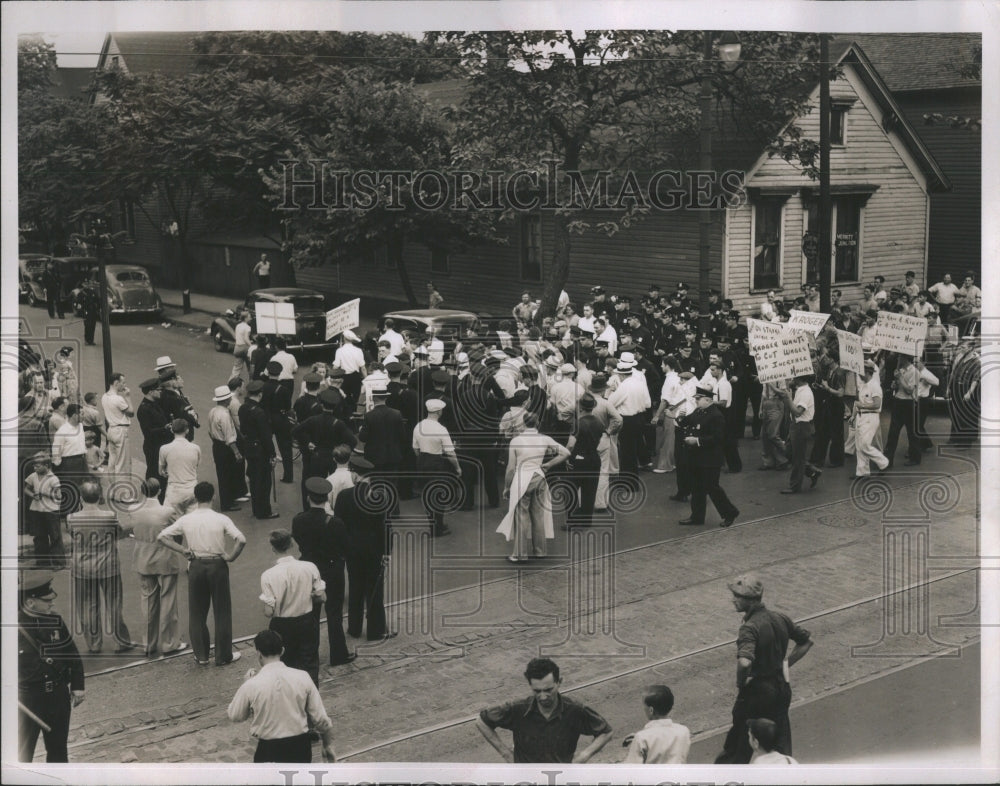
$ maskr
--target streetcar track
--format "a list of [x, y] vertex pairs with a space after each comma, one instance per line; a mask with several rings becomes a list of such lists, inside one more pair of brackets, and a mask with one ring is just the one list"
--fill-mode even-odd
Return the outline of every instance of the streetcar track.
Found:
[[[732, 646], [736, 641], [735, 637], [639, 666], [622, 670], [561, 690], [564, 695], [610, 682], [708, 653], [721, 648]], [[958, 570], [896, 589], [849, 602], [801, 617], [794, 622], [800, 624], [849, 610], [941, 581], [978, 571], [977, 567]], [[351, 751], [338, 757], [340, 761], [453, 728], [475, 721], [480, 715], [474, 714], [428, 726]], [[884, 675], [880, 673], [843, 687], [844, 689]], [[720, 729], [713, 729], [697, 734], [698, 739], [718, 733]], [[917, 662], [923, 662], [927, 658], [915, 658], [912, 663], [903, 664], [898, 668], [904, 668]], [[951, 647], [948, 651], [952, 651], [961, 647]], [[823, 694], [812, 701], [830, 694]], [[323, 682], [335, 681], [335, 677]]]
[[[718, 527], [617, 550], [611, 555], [597, 555], [574, 561], [552, 562], [537, 564], [528, 563], [518, 568], [512, 568], [507, 565], [487, 566], [469, 564], [455, 570], [484, 570], [507, 571], [507, 575], [389, 602], [385, 604], [386, 609], [422, 602], [460, 592], [465, 592], [516, 579], [523, 569], [533, 573], [543, 573], [551, 571], [565, 571], [568, 566], [580, 565], [684, 541], [720, 535], [726, 532]], [[191, 649], [154, 659], [141, 659], [112, 666], [101, 670], [84, 673], [87, 678], [106, 676], [145, 665], [194, 655]], [[816, 504], [790, 512], [778, 513], [734, 524], [729, 530], [775, 520], [790, 515], [804, 514], [851, 501], [852, 497], [848, 497]], [[894, 486], [892, 490], [900, 490], [919, 485], [925, 481], [921, 480]], [[252, 640], [256, 634], [250, 634], [233, 638], [233, 645]], [[500, 559], [505, 555], [479, 555], [473, 558], [481, 560]], [[446, 560], [461, 559], [463, 555], [442, 555], [435, 559]], [[949, 477], [960, 477], [971, 474], [976, 474], [975, 470], [968, 470]], [[321, 631], [326, 622], [326, 616], [320, 619]], [[870, 598], [853, 604], [870, 602]], [[826, 550], [842, 548], [841, 544]], [[640, 602], [642, 597], [628, 603]], [[788, 560], [777, 560], [776, 565]], [[325, 682], [337, 679], [329, 677]], [[798, 559], [802, 557], [793, 557], [787, 559]], [[345, 612], [343, 619], [348, 619]]]

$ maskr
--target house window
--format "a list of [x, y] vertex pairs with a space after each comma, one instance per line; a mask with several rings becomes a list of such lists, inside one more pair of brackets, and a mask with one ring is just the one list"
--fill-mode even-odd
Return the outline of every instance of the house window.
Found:
[[134, 203], [128, 200], [119, 199], [118, 203], [119, 211], [119, 219], [120, 229], [127, 232], [130, 238], [135, 238], [135, 228]]
[[763, 290], [780, 287], [782, 219], [784, 198], [764, 198], [754, 204], [754, 244], [751, 275], [752, 289]]
[[431, 247], [430, 269], [433, 274], [449, 274], [449, 259], [447, 250], [441, 248]]
[[[861, 273], [861, 209], [866, 197], [855, 195], [845, 195], [832, 198], [830, 226], [833, 230], [833, 268], [831, 278], [832, 283], [859, 282]], [[812, 199], [808, 204], [807, 215], [807, 231], [815, 237], [819, 235], [818, 214], [818, 203]], [[806, 259], [806, 281], [818, 281], [818, 258]]]
[[541, 234], [541, 226], [540, 215], [526, 215], [521, 217], [520, 258], [520, 277], [522, 281], [540, 283], [542, 279]]
[[830, 113], [830, 145], [841, 146], [845, 145], [848, 107], [840, 106], [832, 106]]

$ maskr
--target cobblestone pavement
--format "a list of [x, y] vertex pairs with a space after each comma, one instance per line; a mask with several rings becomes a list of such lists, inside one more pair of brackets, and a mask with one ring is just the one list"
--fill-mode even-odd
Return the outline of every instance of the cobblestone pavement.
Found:
[[[605, 713], [619, 737], [641, 726], [641, 686], [658, 680], [673, 685], [678, 697], [675, 715], [699, 735], [726, 725], [734, 692], [733, 643], [739, 620], [729, 601], [726, 582], [739, 572], [755, 570], [765, 582], [765, 602], [803, 622], [818, 644], [792, 672], [795, 701], [807, 701], [911, 661], [979, 638], [976, 581], [978, 476], [973, 471], [953, 477], [928, 471], [908, 488], [891, 493], [876, 478], [855, 489], [855, 497], [817, 509], [723, 529], [707, 528], [696, 536], [602, 556], [614, 528], [596, 527], [574, 538], [575, 567], [534, 562], [510, 578], [484, 568], [476, 584], [392, 607], [390, 617], [399, 637], [373, 647], [359, 641], [359, 658], [351, 665], [321, 670], [321, 694], [335, 723], [337, 752], [352, 761], [497, 761], [469, 722], [481, 707], [524, 694], [524, 662], [541, 652], [562, 665], [565, 689]], [[198, 667], [190, 655], [164, 659], [88, 679], [87, 700], [73, 712], [69, 756], [73, 762], [249, 762], [254, 748], [246, 724], [230, 724], [224, 711], [248, 667], [256, 664], [250, 644], [238, 644], [245, 658], [228, 667]], [[389, 598], [397, 582], [423, 581], [434, 590], [434, 559], [427, 577], [397, 554], [389, 580]], [[616, 761], [623, 752], [617, 741], [604, 748], [600, 761]], [[877, 598], [927, 578], [934, 581], [923, 589]], [[441, 728], [409, 740], [414, 730]]]

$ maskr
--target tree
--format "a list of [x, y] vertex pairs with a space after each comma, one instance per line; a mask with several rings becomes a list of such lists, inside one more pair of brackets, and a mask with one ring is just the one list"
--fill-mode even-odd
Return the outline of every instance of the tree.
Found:
[[[764, 146], [784, 124], [806, 109], [807, 86], [815, 85], [817, 36], [774, 33], [741, 33], [742, 61], [735, 74], [725, 74], [719, 62], [704, 63], [701, 59], [703, 32], [607, 31], [534, 31], [445, 33], [443, 39], [458, 43], [471, 80], [470, 94], [455, 117], [457, 138], [465, 142], [455, 154], [462, 163], [511, 172], [521, 168], [545, 171], [554, 159], [563, 171], [557, 175], [562, 194], [569, 193], [572, 176], [565, 173], [583, 169], [625, 173], [654, 167], [687, 168], [695, 161], [699, 114], [697, 88], [705, 68], [711, 72], [721, 110], [744, 136]], [[571, 235], [594, 229], [611, 234], [630, 225], [647, 211], [640, 198], [613, 203], [596, 224], [585, 220], [583, 201], [553, 211], [555, 239], [551, 263], [546, 267], [541, 314], [551, 314], [570, 273]], [[801, 149], [793, 140], [789, 148]]]
[[39, 35], [23, 35], [18, 37], [18, 56], [17, 60], [18, 88], [19, 93], [24, 90], [46, 88], [52, 84], [51, 77], [57, 66], [56, 53], [54, 47]]
[[[442, 195], [439, 181], [431, 177], [416, 183], [399, 181], [393, 188], [385, 182], [368, 185], [364, 177], [354, 178], [354, 174], [379, 171], [420, 172], [444, 172], [451, 164], [450, 128], [409, 86], [385, 82], [377, 72], [355, 68], [343, 75], [342, 82], [313, 109], [328, 124], [322, 134], [300, 134], [293, 153], [282, 167], [267, 170], [264, 176], [274, 205], [285, 218], [290, 259], [298, 266], [318, 265], [369, 254], [383, 246], [395, 265], [408, 301], [414, 306], [418, 302], [402, 255], [406, 243], [414, 240], [435, 249], [445, 250], [462, 245], [497, 240], [492, 216], [472, 210], [422, 209], [419, 204], [429, 205]], [[290, 178], [300, 181], [316, 178], [322, 187], [302, 194], [289, 189]]]

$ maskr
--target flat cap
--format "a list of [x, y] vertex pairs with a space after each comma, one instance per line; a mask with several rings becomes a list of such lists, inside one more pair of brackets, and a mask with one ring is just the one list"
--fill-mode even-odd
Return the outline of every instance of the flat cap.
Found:
[[741, 597], [752, 598], [761, 598], [763, 591], [763, 585], [760, 579], [753, 574], [743, 574], [733, 582], [726, 584], [733, 594]]
[[247, 392], [250, 394], [254, 394], [263, 391], [264, 387], [264, 383], [260, 380], [253, 380], [247, 384]]
[[147, 393], [160, 387], [160, 378], [157, 377], [147, 379], [140, 383], [139, 388], [142, 393]]
[[429, 399], [425, 401], [425, 407], [429, 413], [440, 412], [446, 407], [446, 402], [440, 399]]
[[395, 374], [401, 372], [402, 365], [398, 362], [391, 362], [386, 364], [385, 364], [384, 368], [387, 373], [391, 374]]
[[273, 376], [280, 375], [282, 372], [284, 367], [280, 362], [276, 361], [270, 361], [267, 365], [266, 369], [269, 376]]
[[316, 495], [328, 495], [332, 490], [332, 486], [330, 482], [324, 478], [320, 477], [311, 477], [306, 479], [305, 484], [305, 488], [307, 492]]

